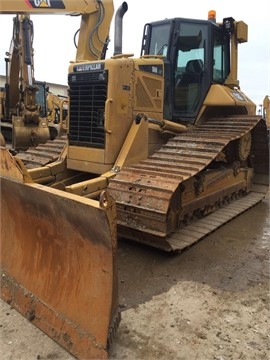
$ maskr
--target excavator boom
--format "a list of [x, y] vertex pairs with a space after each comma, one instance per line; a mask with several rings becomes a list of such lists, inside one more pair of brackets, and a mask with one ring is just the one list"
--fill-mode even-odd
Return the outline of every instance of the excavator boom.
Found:
[[13, 1], [5, 0], [1, 0], [0, 5], [0, 14], [24, 13], [31, 14], [46, 14], [81, 15], [81, 19], [80, 32], [77, 47], [77, 51], [76, 60], [87, 60], [92, 61], [103, 58], [105, 57], [106, 49], [108, 44], [110, 25], [114, 12], [113, 0], [46, 0], [42, 1], [26, 0], [17, 0]]

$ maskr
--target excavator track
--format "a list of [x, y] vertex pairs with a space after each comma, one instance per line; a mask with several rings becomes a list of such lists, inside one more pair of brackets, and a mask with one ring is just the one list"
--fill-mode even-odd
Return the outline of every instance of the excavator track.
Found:
[[31, 169], [44, 166], [57, 160], [60, 156], [63, 150], [67, 143], [67, 136], [66, 134], [53, 140], [48, 140], [45, 144], [40, 144], [35, 147], [31, 147], [24, 151], [19, 151], [16, 155], [16, 157], [22, 160], [24, 164], [27, 169]]
[[[195, 127], [186, 133], [178, 135], [171, 139], [157, 151], [146, 159], [134, 165], [124, 168], [110, 182], [108, 190], [117, 203], [117, 213], [118, 233], [120, 237], [127, 238], [169, 251], [181, 251], [188, 247], [263, 199], [268, 189], [268, 159], [260, 159], [261, 154], [268, 153], [264, 148], [268, 146], [264, 120], [257, 116], [247, 116], [239, 115], [222, 118], [212, 118]], [[255, 187], [257, 172], [261, 173], [264, 183]], [[226, 154], [235, 160], [230, 165], [221, 160]], [[242, 156], [242, 166], [239, 160]], [[261, 163], [267, 164], [262, 168]], [[246, 139], [240, 143], [241, 138]]]

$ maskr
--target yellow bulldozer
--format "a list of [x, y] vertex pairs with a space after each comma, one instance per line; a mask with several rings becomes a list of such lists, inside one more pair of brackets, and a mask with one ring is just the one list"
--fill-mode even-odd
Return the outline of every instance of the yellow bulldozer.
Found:
[[[16, 12], [80, 14], [82, 18], [75, 61], [70, 64], [68, 73], [69, 95], [69, 108], [68, 141], [65, 149], [57, 160], [42, 167], [28, 168], [27, 163], [9, 153], [5, 147], [1, 147], [1, 185], [2, 297], [31, 321], [78, 358], [106, 358], [108, 348], [120, 320], [117, 289], [117, 239], [129, 239], [168, 251], [181, 252], [227, 222], [264, 199], [269, 185], [269, 156], [266, 123], [256, 112], [256, 106], [240, 89], [237, 77], [238, 45], [247, 41], [247, 24], [229, 17], [218, 23], [212, 10], [206, 20], [180, 18], [166, 19], [146, 24], [143, 31], [141, 54], [138, 58], [122, 52], [122, 23], [128, 6], [125, 1], [114, 13], [113, 0], [0, 1], [0, 13]], [[106, 59], [110, 24], [115, 15], [114, 55]]]

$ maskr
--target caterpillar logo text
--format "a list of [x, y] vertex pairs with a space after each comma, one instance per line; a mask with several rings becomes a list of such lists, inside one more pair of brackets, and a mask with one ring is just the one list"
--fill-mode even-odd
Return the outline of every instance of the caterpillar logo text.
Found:
[[25, 0], [25, 1], [30, 8], [47, 8], [60, 9], [64, 9], [65, 7], [65, 6], [62, 0]]

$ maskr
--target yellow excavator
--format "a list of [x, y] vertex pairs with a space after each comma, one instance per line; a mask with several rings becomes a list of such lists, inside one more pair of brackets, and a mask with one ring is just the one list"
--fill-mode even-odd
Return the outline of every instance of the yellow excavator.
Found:
[[17, 150], [21, 149], [25, 149], [31, 146], [35, 146], [39, 143], [45, 143], [50, 137], [49, 129], [46, 118], [41, 116], [42, 110], [42, 104], [37, 103], [37, 92], [43, 100], [42, 92], [45, 95], [45, 88], [35, 82], [34, 73], [33, 29], [33, 24], [28, 14], [17, 14], [13, 19], [13, 31], [10, 49], [5, 59], [6, 63], [6, 82], [4, 90], [1, 97], [1, 131], [7, 142], [12, 142], [12, 148]]
[[[207, 20], [176, 18], [146, 23], [143, 32], [140, 58], [122, 52], [122, 21], [128, 7], [125, 1], [115, 13], [114, 55], [110, 58], [105, 57], [111, 20], [114, 13], [112, 0], [101, 0], [13, 1], [22, 12], [81, 14], [82, 18], [76, 59], [69, 67], [69, 120], [67, 145], [58, 160], [45, 166], [31, 169], [17, 157], [13, 157], [5, 147], [1, 148], [1, 200], [2, 278], [2, 297], [78, 358], [100, 358], [107, 355], [106, 349], [120, 319], [117, 303], [117, 239], [129, 239], [168, 251], [180, 252], [262, 200], [269, 188], [269, 155], [266, 122], [256, 114], [256, 106], [241, 90], [237, 79], [238, 45], [247, 41], [247, 24], [229, 17], [217, 23], [215, 12], [211, 11]], [[0, 0], [0, 13], [11, 13], [13, 6], [8, 0]], [[85, 334], [84, 340], [80, 340], [80, 334]]]
[[[66, 141], [65, 136], [66, 130], [68, 99], [54, 94], [49, 91], [46, 82], [36, 81], [34, 75], [34, 52], [33, 45], [34, 29], [32, 21], [29, 14], [17, 14], [13, 19], [13, 31], [10, 49], [5, 59], [6, 65], [6, 80], [5, 87], [1, 89], [0, 96], [0, 123], [2, 136], [13, 152], [20, 152], [19, 157], [24, 160], [30, 158], [34, 158], [35, 153], [39, 152], [39, 159], [43, 160], [37, 164], [41, 166], [53, 160], [57, 159]], [[57, 139], [55, 142], [47, 141]]]
[[55, 126], [57, 125], [56, 133], [55, 134], [54, 138], [67, 131], [68, 125], [68, 99], [66, 96], [58, 95], [54, 94], [48, 90], [47, 89], [46, 96], [46, 108], [47, 112], [46, 117], [49, 123], [50, 125], [50, 123]]

